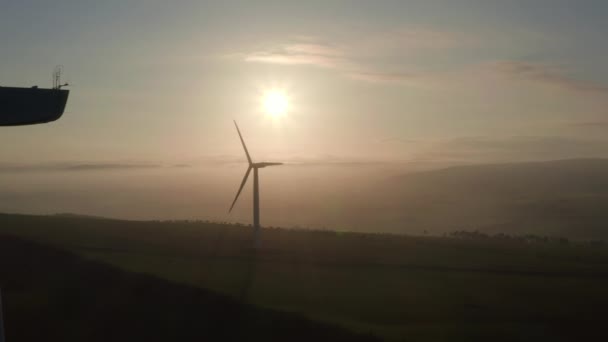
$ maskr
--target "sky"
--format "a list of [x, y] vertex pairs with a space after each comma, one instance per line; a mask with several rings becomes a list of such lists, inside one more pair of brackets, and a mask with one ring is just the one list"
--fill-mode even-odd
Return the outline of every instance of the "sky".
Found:
[[[67, 1], [3, 0], [0, 6], [0, 86], [51, 86], [51, 72], [56, 65], [64, 66], [63, 80], [73, 85], [64, 118], [49, 125], [1, 129], [0, 167], [3, 174], [31, 171], [37, 174], [70, 171], [133, 171], [161, 166], [166, 174], [185, 167], [235, 167], [235, 185], [245, 161], [231, 120], [237, 120], [255, 160], [287, 161], [292, 167], [387, 168], [401, 172], [458, 164], [504, 162], [589, 157], [608, 157], [608, 69], [605, 65], [608, 3], [598, 0], [576, 1], [550, 0], [351, 1], [165, 1], [147, 0]], [[260, 96], [270, 89], [282, 89], [289, 97], [289, 111], [281, 118], [271, 118], [261, 109]]]

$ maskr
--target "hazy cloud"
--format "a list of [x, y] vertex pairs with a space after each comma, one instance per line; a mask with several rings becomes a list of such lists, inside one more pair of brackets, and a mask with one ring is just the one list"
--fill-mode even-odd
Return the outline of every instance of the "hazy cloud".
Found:
[[552, 67], [540, 64], [536, 64], [518, 61], [501, 61], [494, 64], [494, 68], [498, 71], [516, 78], [557, 86], [569, 90], [579, 92], [608, 92], [608, 85], [577, 79], [569, 76], [562, 70]]
[[244, 54], [244, 60], [248, 62], [267, 63], [287, 65], [308, 65], [324, 68], [333, 69], [353, 79], [370, 82], [404, 82], [416, 79], [416, 71], [395, 69], [388, 70], [379, 60], [387, 58], [399, 59], [417, 52], [433, 49], [443, 49], [452, 48], [463, 45], [467, 41], [463, 36], [451, 33], [426, 29], [402, 29], [365, 37], [357, 37], [356, 41], [339, 44], [322, 43], [320, 39], [312, 37], [296, 37], [295, 41], [264, 48]]
[[306, 43], [295, 43], [291, 44], [287, 44], [269, 49], [250, 53], [245, 56], [245, 61], [291, 65], [312, 65], [320, 67], [333, 68], [339, 68], [346, 65], [350, 62], [342, 57], [343, 53], [337, 48], [322, 44]]

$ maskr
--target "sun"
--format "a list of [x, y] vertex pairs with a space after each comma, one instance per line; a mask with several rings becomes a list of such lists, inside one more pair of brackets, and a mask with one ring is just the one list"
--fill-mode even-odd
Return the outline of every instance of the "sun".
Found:
[[283, 116], [288, 112], [289, 108], [289, 98], [285, 92], [285, 91], [274, 89], [268, 91], [263, 94], [262, 99], [262, 106], [265, 112], [272, 117], [277, 118]]

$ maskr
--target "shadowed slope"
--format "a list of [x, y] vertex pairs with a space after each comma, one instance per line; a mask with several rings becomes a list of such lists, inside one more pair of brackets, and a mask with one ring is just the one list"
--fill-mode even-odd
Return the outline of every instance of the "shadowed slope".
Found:
[[8, 341], [240, 341], [365, 341], [374, 339], [352, 334], [331, 326], [317, 323], [289, 314], [255, 308], [225, 297], [192, 287], [179, 285], [151, 276], [121, 271], [108, 266], [80, 258], [72, 254], [12, 237], [0, 236], [0, 284], [3, 290], [5, 319]]

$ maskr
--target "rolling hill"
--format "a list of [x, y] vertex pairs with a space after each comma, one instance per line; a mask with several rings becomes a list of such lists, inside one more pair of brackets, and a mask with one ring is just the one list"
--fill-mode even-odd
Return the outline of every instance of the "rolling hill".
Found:
[[390, 231], [400, 233], [421, 234], [426, 231], [437, 234], [458, 230], [477, 230], [495, 233], [523, 234], [528, 233], [568, 237], [578, 239], [608, 239], [608, 159], [574, 159], [557, 161], [486, 165], [461, 166], [404, 175], [376, 184], [373, 188], [363, 191], [353, 212], [364, 225], [374, 224]]

